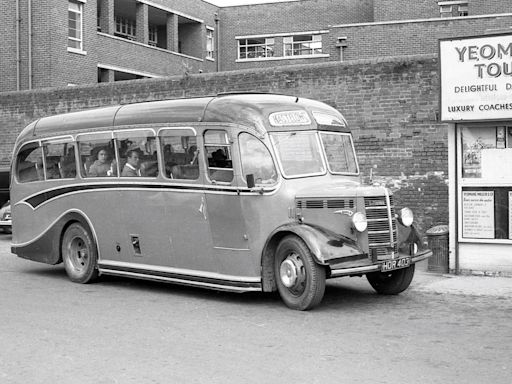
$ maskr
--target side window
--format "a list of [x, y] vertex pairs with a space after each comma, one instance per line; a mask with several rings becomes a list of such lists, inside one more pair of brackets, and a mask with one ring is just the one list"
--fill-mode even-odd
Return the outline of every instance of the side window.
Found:
[[78, 138], [78, 142], [80, 165], [81, 175], [84, 177], [98, 177], [117, 176], [117, 171], [114, 153], [114, 144], [112, 139], [110, 133], [99, 133], [101, 134], [89, 135], [82, 135]]
[[42, 157], [42, 150], [38, 143], [29, 143], [22, 148], [18, 153], [16, 160], [16, 177], [21, 182], [29, 182], [41, 180], [44, 180], [44, 172], [42, 166], [43, 162]]
[[232, 181], [234, 176], [232, 164], [231, 146], [230, 146], [226, 132], [219, 130], [209, 130], [204, 133], [205, 153], [208, 164], [208, 174], [211, 181], [218, 182], [224, 182], [228, 183]]
[[76, 165], [74, 144], [71, 142], [66, 142], [52, 143], [48, 142], [43, 144], [45, 160], [45, 170], [46, 180], [51, 179], [72, 178], [76, 177]]
[[243, 133], [239, 135], [239, 144], [243, 177], [245, 181], [247, 176], [248, 175], [252, 174], [256, 185], [269, 185], [277, 182], [277, 172], [273, 160], [269, 151], [265, 145], [257, 138], [247, 133]]
[[120, 132], [116, 134], [120, 176], [123, 177], [157, 177], [159, 170], [158, 163], [156, 138], [153, 131], [145, 130]]
[[180, 132], [180, 130], [165, 130], [160, 135], [161, 151], [164, 164], [165, 176], [172, 179], [182, 179], [195, 180], [199, 178], [199, 172], [197, 138], [193, 136], [186, 135], [186, 132]]

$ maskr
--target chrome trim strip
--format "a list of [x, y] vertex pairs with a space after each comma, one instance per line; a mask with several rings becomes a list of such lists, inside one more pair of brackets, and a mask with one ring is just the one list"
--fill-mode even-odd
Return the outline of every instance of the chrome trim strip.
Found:
[[380, 266], [379, 264], [375, 264], [375, 265], [360, 267], [356, 267], [343, 269], [335, 270], [331, 271], [331, 277], [336, 277], [349, 275], [356, 274], [363, 274], [380, 270]]
[[432, 256], [433, 254], [431, 250], [426, 250], [418, 253], [411, 258], [411, 262], [414, 263], [424, 260]]
[[149, 271], [165, 273], [170, 273], [205, 278], [218, 279], [216, 280], [236, 281], [242, 283], [261, 283], [260, 277], [244, 277], [222, 274], [214, 272], [207, 272], [195, 270], [158, 266], [152, 265], [118, 261], [110, 260], [100, 260], [98, 266], [101, 271], [110, 267], [128, 268]]
[[125, 277], [139, 278], [139, 279], [173, 283], [184, 285], [201, 287], [208, 288], [225, 291], [236, 292], [261, 291], [261, 286], [260, 288], [254, 287], [244, 287], [230, 286], [219, 284], [208, 283], [175, 278], [152, 275], [133, 272], [113, 270], [109, 269], [99, 269], [100, 273], [105, 274]]
[[[387, 188], [384, 188], [384, 191], [386, 199], [386, 205], [388, 214], [388, 218], [390, 237], [390, 243], [394, 245], [395, 241], [393, 231], [393, 219], [391, 213], [391, 204], [389, 192]], [[395, 256], [395, 255], [394, 251], [392, 251], [392, 257], [394, 260]]]

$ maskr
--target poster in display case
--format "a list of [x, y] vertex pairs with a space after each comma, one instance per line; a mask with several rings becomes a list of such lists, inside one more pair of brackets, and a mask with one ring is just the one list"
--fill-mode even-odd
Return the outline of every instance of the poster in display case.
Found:
[[495, 233], [494, 199], [494, 191], [475, 191], [462, 191], [462, 234], [463, 238], [488, 239], [495, 239]]

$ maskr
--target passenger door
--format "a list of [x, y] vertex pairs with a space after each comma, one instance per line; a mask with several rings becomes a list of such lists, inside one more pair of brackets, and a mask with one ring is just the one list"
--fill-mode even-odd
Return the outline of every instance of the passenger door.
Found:
[[160, 142], [160, 152], [162, 156], [162, 171], [166, 186], [161, 198], [160, 212], [164, 214], [164, 218], [158, 223], [167, 251], [166, 253], [170, 266], [180, 269], [204, 271], [212, 272], [217, 270], [217, 263], [212, 254], [212, 244], [206, 207], [206, 198], [204, 192], [204, 173], [200, 168], [202, 156], [198, 148], [197, 131], [193, 127], [177, 128], [162, 128], [158, 134]]
[[204, 144], [205, 163], [207, 167], [206, 175], [207, 179], [206, 196], [207, 209], [213, 246], [213, 252], [219, 263], [219, 272], [230, 275], [248, 276], [254, 274], [251, 265], [249, 243], [246, 231], [244, 218], [242, 212], [239, 191], [238, 180], [235, 176], [232, 141], [225, 130], [219, 129], [211, 129], [205, 131], [203, 136]]

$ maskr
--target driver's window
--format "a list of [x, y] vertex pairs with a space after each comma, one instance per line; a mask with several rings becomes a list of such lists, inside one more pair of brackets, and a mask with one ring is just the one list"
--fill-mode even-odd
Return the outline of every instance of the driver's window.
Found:
[[231, 148], [226, 132], [219, 130], [209, 130], [204, 133], [205, 153], [208, 164], [208, 175], [211, 181], [215, 182], [228, 183], [232, 181], [234, 176], [232, 163]]
[[253, 174], [255, 185], [269, 185], [277, 182], [277, 173], [271, 154], [265, 145], [257, 138], [247, 133], [243, 133], [239, 135], [239, 143], [242, 167], [243, 179], [246, 180], [247, 175]]

